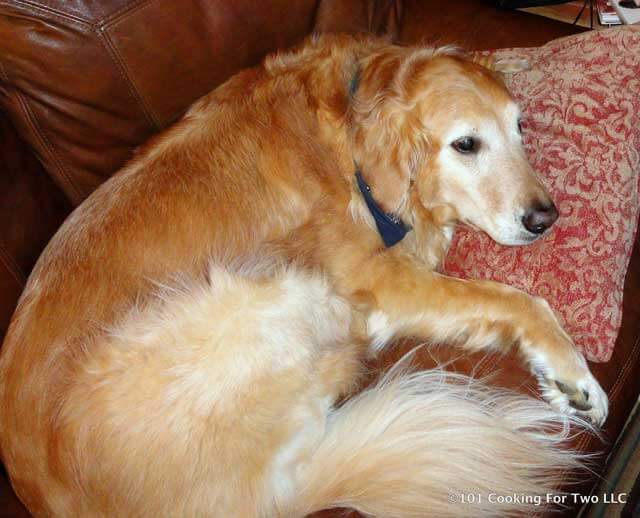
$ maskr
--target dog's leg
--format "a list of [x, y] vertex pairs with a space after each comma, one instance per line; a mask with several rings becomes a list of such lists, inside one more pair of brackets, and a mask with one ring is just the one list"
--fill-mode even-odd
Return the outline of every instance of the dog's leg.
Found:
[[561, 326], [547, 302], [505, 285], [487, 281], [469, 281], [451, 278], [418, 268], [413, 261], [396, 253], [387, 253], [371, 259], [361, 268], [353, 281], [357, 284], [356, 289], [371, 292], [376, 303], [368, 321], [368, 331], [373, 340], [373, 347], [380, 348], [394, 336], [402, 334], [416, 336], [437, 341], [449, 340], [459, 343], [467, 349], [506, 348], [515, 343], [539, 381], [543, 396], [556, 407], [566, 412], [586, 416], [599, 425], [606, 419], [608, 406], [607, 396], [589, 370], [585, 360]]

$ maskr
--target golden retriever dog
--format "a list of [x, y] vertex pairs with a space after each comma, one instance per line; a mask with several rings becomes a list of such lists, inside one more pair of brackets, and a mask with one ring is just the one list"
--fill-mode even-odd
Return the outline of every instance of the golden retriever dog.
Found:
[[[544, 234], [558, 216], [552, 200], [526, 160], [521, 141], [518, 107], [494, 72], [445, 50], [399, 47], [367, 37], [314, 36], [296, 49], [268, 57], [261, 66], [241, 72], [195, 104], [182, 120], [138, 151], [134, 159], [75, 210], [47, 247], [32, 274], [10, 326], [0, 357], [0, 433], [2, 457], [19, 498], [37, 516], [207, 516], [236, 517], [300, 516], [339, 505], [377, 516], [500, 516], [533, 509], [532, 498], [553, 490], [560, 470], [580, 464], [579, 456], [563, 444], [583, 416], [600, 425], [607, 415], [607, 397], [546, 302], [502, 284], [452, 279], [437, 273], [457, 222], [466, 222], [506, 245], [528, 244]], [[412, 372], [400, 364], [360, 394], [353, 395], [363, 372], [362, 361], [400, 335], [457, 344], [468, 350], [517, 348], [538, 379], [546, 402], [496, 389], [443, 370]], [[487, 494], [528, 497], [487, 499]]]

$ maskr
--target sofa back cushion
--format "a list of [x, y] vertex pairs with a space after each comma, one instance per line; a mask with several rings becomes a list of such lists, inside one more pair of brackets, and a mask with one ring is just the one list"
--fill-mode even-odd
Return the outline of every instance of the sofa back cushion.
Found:
[[36, 152], [48, 171], [71, 200], [77, 204], [127, 160], [132, 150], [155, 132], [171, 123], [194, 101], [240, 69], [255, 64], [269, 51], [292, 45], [310, 31], [314, 22], [316, 0], [266, 0], [259, 2], [247, 0], [34, 0], [29, 2], [10, 0], [0, 3], [0, 101], [20, 133]]
[[179, 0], [7, 0], [0, 3], [0, 109], [4, 108], [23, 138], [32, 147], [49, 173], [74, 204], [81, 202], [91, 191], [123, 165], [137, 146], [181, 116], [188, 106], [239, 70], [257, 64], [267, 53], [291, 46], [312, 31], [363, 31], [395, 33], [401, 16], [401, 0]]

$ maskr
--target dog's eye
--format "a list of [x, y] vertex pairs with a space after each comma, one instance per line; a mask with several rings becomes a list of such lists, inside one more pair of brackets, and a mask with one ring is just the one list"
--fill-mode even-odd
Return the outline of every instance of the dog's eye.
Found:
[[517, 121], [518, 132], [521, 134], [522, 134], [522, 122], [520, 118]]
[[471, 153], [477, 151], [478, 145], [477, 140], [470, 136], [466, 136], [456, 140], [451, 144], [454, 149], [458, 152], [463, 153]]

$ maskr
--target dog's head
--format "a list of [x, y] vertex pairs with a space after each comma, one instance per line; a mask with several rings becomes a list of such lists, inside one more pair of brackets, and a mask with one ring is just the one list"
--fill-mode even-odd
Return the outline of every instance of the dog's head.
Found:
[[500, 80], [489, 69], [457, 56], [431, 50], [388, 47], [366, 58], [360, 65], [357, 89], [352, 95], [351, 125], [355, 160], [359, 164], [377, 199], [386, 211], [403, 213], [410, 212], [410, 199], [417, 199], [426, 208], [441, 215], [444, 220], [465, 222], [486, 232], [497, 242], [508, 245], [528, 244], [545, 232], [559, 216], [549, 195], [528, 162], [523, 150], [519, 108]]

